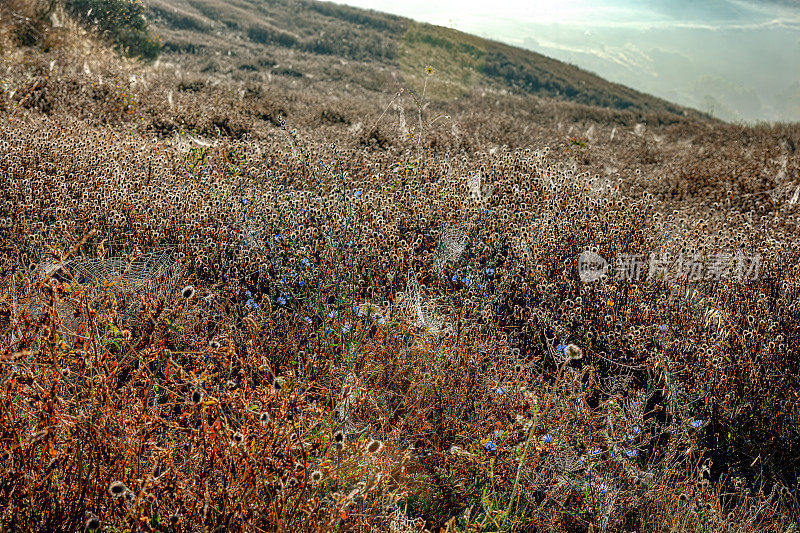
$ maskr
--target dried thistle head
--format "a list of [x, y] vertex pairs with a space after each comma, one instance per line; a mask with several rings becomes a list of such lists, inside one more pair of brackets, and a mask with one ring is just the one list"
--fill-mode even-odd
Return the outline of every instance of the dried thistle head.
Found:
[[128, 490], [126, 486], [123, 482], [119, 481], [112, 481], [109, 486], [109, 492], [113, 497], [119, 498], [124, 496]]
[[383, 447], [383, 443], [379, 440], [373, 439], [367, 445], [366, 449], [368, 453], [375, 455], [381, 451]]
[[579, 360], [583, 358], [583, 351], [579, 347], [574, 344], [569, 344], [564, 348], [564, 352], [565, 356], [568, 361], [575, 361]]
[[203, 392], [199, 389], [194, 389], [190, 394], [190, 400], [192, 404], [196, 405], [200, 404], [203, 400]]

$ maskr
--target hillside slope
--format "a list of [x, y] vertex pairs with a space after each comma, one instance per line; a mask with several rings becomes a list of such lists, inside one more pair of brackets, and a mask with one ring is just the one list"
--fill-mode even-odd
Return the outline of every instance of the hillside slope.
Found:
[[584, 104], [661, 116], [661, 120], [670, 122], [682, 117], [705, 119], [705, 115], [608, 81], [578, 68], [538, 54], [450, 29], [416, 22], [405, 18], [325, 2], [285, 0], [272, 1], [256, 0], [147, 0], [153, 28], [163, 38], [165, 58], [196, 67], [204, 73], [217, 73], [262, 81], [274, 75], [286, 76], [312, 83], [333, 83], [345, 90], [355, 87], [369, 91], [395, 91], [399, 85], [421, 87], [427, 65], [438, 70], [437, 83], [428, 89], [428, 96], [438, 99], [451, 99], [481, 88], [510, 91]]

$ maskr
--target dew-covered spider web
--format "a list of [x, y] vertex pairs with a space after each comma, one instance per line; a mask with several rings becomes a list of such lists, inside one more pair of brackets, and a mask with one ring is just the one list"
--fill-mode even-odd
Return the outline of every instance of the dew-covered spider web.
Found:
[[176, 279], [180, 271], [180, 265], [170, 248], [136, 256], [121, 256], [102, 259], [88, 258], [79, 258], [69, 261], [67, 266], [75, 275], [77, 281], [91, 287], [96, 294], [112, 293], [118, 297], [123, 297], [127, 303], [125, 311], [129, 318], [133, 317], [139, 309], [143, 296], [151, 299], [166, 298], [175, 287]]
[[436, 248], [435, 253], [434, 269], [440, 276], [444, 274], [444, 267], [448, 261], [457, 261], [465, 251], [468, 242], [470, 230], [468, 224], [463, 224], [458, 226], [448, 227], [443, 230]]
[[409, 271], [407, 281], [405, 301], [407, 314], [412, 318], [414, 326], [422, 327], [429, 331], [434, 333], [439, 331], [444, 321], [441, 317], [437, 315], [435, 303], [432, 301], [423, 301], [422, 296], [421, 289], [413, 273]]
[[[102, 307], [107, 296], [113, 295], [127, 326], [133, 326], [141, 324], [140, 311], [144, 303], [167, 298], [174, 288], [180, 272], [180, 264], [171, 249], [164, 249], [152, 253], [105, 258], [78, 257], [62, 262], [55, 262], [50, 259], [44, 259], [31, 267], [40, 276], [50, 276], [76, 288], [75, 283], [86, 291], [86, 304], [95, 309]], [[28, 320], [36, 321], [53, 306], [52, 310], [57, 317], [56, 325], [60, 334], [73, 338], [86, 333], [87, 328], [83, 297], [59, 297], [53, 302], [42, 293], [36, 293], [23, 307]], [[16, 335], [12, 335], [12, 340], [17, 341]]]

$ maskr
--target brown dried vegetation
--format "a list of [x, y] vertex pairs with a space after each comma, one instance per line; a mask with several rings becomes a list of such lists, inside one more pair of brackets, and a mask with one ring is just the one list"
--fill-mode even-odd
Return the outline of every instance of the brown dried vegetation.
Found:
[[[744, 127], [683, 120], [646, 127], [644, 115], [480, 90], [454, 102], [428, 104], [420, 93], [328, 92], [288, 74], [264, 86], [162, 64], [144, 67], [117, 59], [66, 20], [62, 29], [39, 25], [38, 49], [19, 47], [20, 22], [4, 7], [1, 31], [0, 200], [0, 524], [5, 530], [74, 530], [97, 525], [111, 531], [350, 530], [784, 531], [796, 524], [800, 448], [797, 208], [800, 180], [798, 125]], [[762, 254], [762, 270], [755, 280], [580, 281], [576, 258], [590, 247], [613, 264], [625, 254]]]

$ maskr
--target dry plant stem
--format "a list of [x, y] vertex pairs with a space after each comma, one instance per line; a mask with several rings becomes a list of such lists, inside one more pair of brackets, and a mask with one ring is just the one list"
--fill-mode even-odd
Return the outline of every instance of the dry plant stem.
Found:
[[569, 360], [568, 358], [561, 366], [546, 403], [544, 409], [540, 412], [531, 425], [517, 470], [510, 500], [506, 510], [503, 516], [503, 520], [500, 527], [500, 532], [505, 531], [506, 521], [515, 502], [522, 468], [525, 463], [530, 443], [538, 424], [538, 422], [550, 410], [556, 391]]
[[6, 129], [9, 125], [14, 119], [17, 113], [21, 107], [30, 97], [33, 93], [39, 86], [41, 82], [40, 80], [37, 80], [29, 91], [26, 95], [15, 107], [12, 113], [6, 122], [3, 126], [2, 130], [0, 130], [0, 134], [4, 133]]

